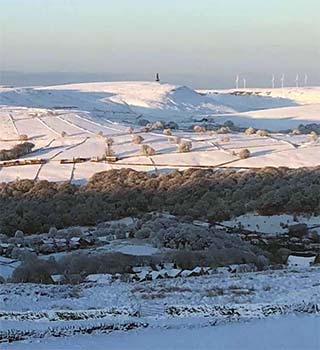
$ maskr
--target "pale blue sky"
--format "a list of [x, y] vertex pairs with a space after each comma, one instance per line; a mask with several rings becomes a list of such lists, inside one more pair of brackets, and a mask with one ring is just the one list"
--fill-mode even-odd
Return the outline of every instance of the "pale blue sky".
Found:
[[294, 82], [295, 73], [308, 73], [312, 83], [320, 83], [319, 65], [320, 59], [320, 0], [315, 0], [0, 0], [0, 71], [14, 70], [28, 73], [51, 72], [67, 72], [109, 74], [117, 76], [121, 79], [152, 79], [154, 72], [159, 71], [166, 80], [192, 84], [198, 87], [223, 86], [233, 85], [233, 76], [238, 73], [247, 77], [248, 84], [259, 85], [269, 82], [271, 73], [279, 75], [283, 72]]

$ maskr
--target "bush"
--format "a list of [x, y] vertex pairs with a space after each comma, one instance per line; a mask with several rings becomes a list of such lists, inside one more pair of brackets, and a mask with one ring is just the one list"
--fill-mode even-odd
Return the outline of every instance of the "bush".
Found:
[[166, 124], [166, 128], [177, 130], [175, 129], [179, 129], [179, 125], [175, 122], [174, 121], [170, 121]]
[[58, 236], [58, 231], [56, 227], [52, 227], [50, 228], [48, 233], [49, 237], [53, 238]]
[[33, 257], [26, 260], [19, 266], [14, 270], [12, 276], [11, 281], [15, 283], [36, 283], [49, 284], [53, 283], [51, 277], [51, 273], [53, 269], [50, 262]]
[[107, 144], [106, 147], [105, 152], [105, 156], [108, 157], [113, 157], [115, 156], [115, 152], [113, 151], [112, 146]]
[[298, 129], [293, 129], [292, 131], [292, 135], [301, 135], [301, 131]]
[[29, 137], [28, 139], [28, 135], [24, 134], [20, 134], [19, 136], [19, 140], [22, 141], [28, 141]]
[[110, 137], [106, 137], [105, 139], [106, 145], [111, 146], [114, 144], [114, 139]]
[[141, 144], [143, 141], [144, 140], [142, 136], [140, 135], [133, 135], [132, 140], [133, 143], [136, 144]]
[[156, 154], [156, 152], [153, 148], [148, 145], [145, 144], [141, 146], [141, 153], [142, 151], [143, 155], [148, 156], [152, 156]]
[[308, 136], [309, 141], [314, 142], [318, 140], [318, 134], [316, 132], [312, 131]]
[[129, 255], [116, 252], [91, 255], [83, 252], [78, 252], [66, 256], [60, 259], [57, 263], [57, 273], [63, 274], [67, 276], [74, 275], [78, 275], [85, 276], [91, 274], [105, 273], [114, 274], [119, 273], [123, 274], [131, 271], [132, 266], [137, 266], [151, 263], [151, 257]]
[[256, 136], [257, 135], [261, 137], [267, 137], [269, 135], [267, 131], [265, 130], [259, 130], [256, 132]]
[[224, 142], [225, 143], [230, 142], [230, 137], [228, 136], [224, 136], [220, 138], [220, 142]]
[[16, 159], [31, 152], [35, 145], [34, 144], [29, 142], [26, 142], [15, 146], [11, 149], [7, 150], [1, 150], [0, 153], [0, 161], [4, 161], [9, 160]]
[[178, 145], [178, 150], [180, 153], [184, 153], [189, 152], [192, 150], [192, 143], [187, 141], [184, 141], [179, 144]]
[[246, 159], [250, 157], [251, 155], [250, 151], [248, 149], [244, 149], [239, 152], [239, 157], [242, 159]]
[[171, 138], [170, 141], [171, 143], [179, 145], [180, 144], [182, 140], [181, 137], [176, 136], [176, 137]]
[[203, 126], [195, 125], [193, 128], [194, 132], [201, 133], [206, 132], [206, 128]]
[[150, 237], [152, 233], [152, 231], [147, 227], [136, 231], [134, 237], [138, 239], [146, 239]]
[[228, 127], [220, 127], [216, 132], [219, 134], [226, 134], [231, 132], [230, 128]]
[[246, 129], [245, 132], [246, 135], [251, 135], [256, 133], [256, 129], [252, 128], [254, 127], [250, 127]]
[[19, 230], [18, 229], [15, 233], [14, 237], [17, 239], [23, 239], [24, 238], [24, 234], [23, 231]]

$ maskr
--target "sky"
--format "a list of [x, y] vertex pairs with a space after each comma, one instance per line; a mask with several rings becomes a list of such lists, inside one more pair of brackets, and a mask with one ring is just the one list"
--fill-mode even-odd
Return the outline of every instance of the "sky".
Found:
[[35, 77], [55, 83], [54, 79], [77, 80], [85, 79], [100, 80], [153, 80], [155, 73], [159, 72], [162, 79], [171, 82], [206, 88], [233, 87], [236, 74], [247, 79], [247, 86], [270, 86], [272, 73], [276, 75], [276, 84], [279, 84], [279, 78], [284, 72], [287, 85], [293, 85], [298, 72], [302, 81], [307, 73], [311, 85], [320, 84], [319, 64], [320, 60], [320, 0], [0, 0], [0, 75], [0, 79], [21, 80], [21, 84]]

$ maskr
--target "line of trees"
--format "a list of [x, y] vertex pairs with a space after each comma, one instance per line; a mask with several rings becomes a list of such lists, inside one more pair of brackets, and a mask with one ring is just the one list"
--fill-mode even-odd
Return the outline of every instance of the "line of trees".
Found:
[[194, 219], [208, 219], [214, 221], [219, 221], [254, 211], [266, 215], [286, 213], [290, 214], [303, 213], [320, 214], [320, 167], [312, 169], [304, 169], [290, 170], [286, 168], [266, 168], [261, 170], [240, 172], [233, 170], [220, 171], [191, 169], [181, 172], [176, 170], [169, 173], [150, 174], [129, 169], [112, 170], [94, 175], [86, 185], [78, 186], [66, 183], [58, 183], [43, 181], [22, 180], [10, 183], [0, 183], [0, 233], [12, 235], [19, 229], [28, 234], [49, 231], [51, 226], [61, 228], [78, 225], [95, 225], [100, 222], [130, 216], [138, 216], [151, 211], [166, 211], [179, 216], [188, 215]]
[[16, 145], [12, 148], [7, 150], [7, 149], [0, 150], [0, 161], [5, 161], [14, 159], [18, 159], [18, 158], [31, 152], [35, 145], [33, 143], [29, 142], [23, 142], [23, 143]]

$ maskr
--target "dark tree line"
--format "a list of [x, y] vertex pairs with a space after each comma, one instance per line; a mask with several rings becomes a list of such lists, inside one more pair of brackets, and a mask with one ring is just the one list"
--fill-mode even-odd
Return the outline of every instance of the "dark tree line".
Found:
[[22, 180], [11, 183], [0, 183], [0, 233], [13, 235], [16, 230], [21, 230], [26, 233], [47, 232], [53, 226], [60, 228], [76, 225], [94, 225], [100, 222], [128, 216], [138, 216], [151, 211], [166, 211], [179, 216], [187, 215], [197, 219], [222, 220], [254, 211], [266, 215], [286, 213], [320, 213], [320, 168], [291, 170], [284, 168], [266, 168], [262, 170], [238, 172], [234, 170], [219, 171], [190, 169], [183, 172], [175, 171], [165, 174], [149, 174], [128, 169], [107, 171], [94, 175], [85, 186], [80, 186], [42, 181]]

